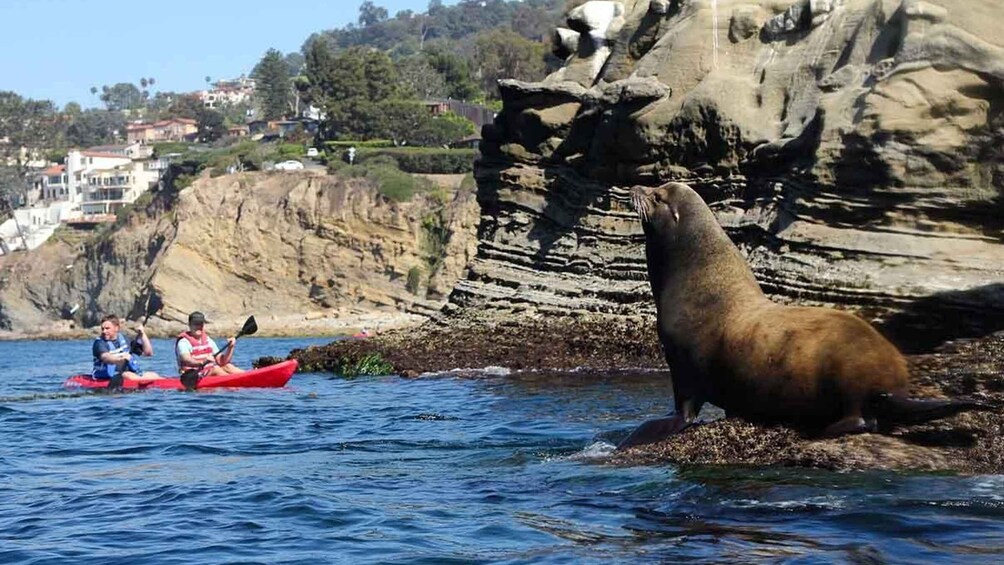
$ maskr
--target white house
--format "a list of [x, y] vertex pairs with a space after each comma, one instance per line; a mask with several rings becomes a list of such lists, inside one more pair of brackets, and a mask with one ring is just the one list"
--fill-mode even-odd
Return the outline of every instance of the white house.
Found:
[[55, 165], [42, 170], [36, 178], [34, 183], [34, 187], [38, 192], [40, 201], [68, 200], [67, 179], [66, 169], [65, 165]]
[[24, 249], [34, 249], [44, 243], [61, 223], [70, 220], [79, 215], [79, 211], [74, 209], [72, 204], [64, 201], [42, 206], [25, 207], [13, 210], [13, 217], [0, 224], [0, 238], [5, 242], [6, 248], [11, 250]]
[[102, 146], [81, 150], [71, 150], [67, 155], [65, 165], [55, 165], [44, 170], [36, 177], [35, 186], [43, 203], [69, 202], [75, 210], [86, 216], [113, 214], [123, 206], [133, 202], [146, 191], [156, 185], [167, 166], [166, 160], [136, 158], [132, 156], [148, 156], [147, 147], [137, 143], [124, 146]]
[[84, 217], [115, 214], [118, 210], [134, 201], [158, 182], [163, 167], [154, 166], [148, 161], [138, 161], [119, 155], [89, 150], [85, 151], [71, 151], [66, 158], [70, 169], [68, 177], [70, 184], [69, 191], [76, 199], [70, 200], [79, 205]]
[[255, 80], [244, 76], [230, 80], [222, 80], [215, 83], [213, 89], [200, 91], [199, 96], [204, 106], [208, 108], [215, 108], [225, 104], [237, 104], [249, 100], [253, 95], [255, 91]]

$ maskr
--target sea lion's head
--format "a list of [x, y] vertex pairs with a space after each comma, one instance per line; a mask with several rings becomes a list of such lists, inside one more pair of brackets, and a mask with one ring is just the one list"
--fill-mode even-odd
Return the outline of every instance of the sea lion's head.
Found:
[[685, 184], [674, 182], [670, 182], [657, 187], [634, 186], [630, 191], [633, 206], [640, 218], [646, 234], [651, 235], [661, 234], [666, 235], [673, 233], [678, 229], [681, 223], [681, 216], [687, 208], [686, 204], [692, 195], [696, 196], [693, 190]]

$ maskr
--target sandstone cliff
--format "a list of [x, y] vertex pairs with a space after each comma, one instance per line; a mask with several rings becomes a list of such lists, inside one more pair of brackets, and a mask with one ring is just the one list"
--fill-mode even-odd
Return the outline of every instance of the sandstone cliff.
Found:
[[997, 31], [1004, 23], [1004, 5], [994, 0], [938, 1], [900, 0], [631, 0], [612, 2], [594, 0], [580, 4], [569, 13], [569, 27], [555, 33], [555, 53], [567, 57], [564, 67], [540, 83], [503, 82], [504, 110], [485, 132], [477, 178], [483, 216], [472, 274], [456, 286], [449, 308], [559, 314], [590, 312], [650, 316], [652, 302], [646, 282], [640, 227], [625, 197], [630, 185], [680, 180], [698, 188], [747, 257], [763, 287], [778, 300], [852, 307], [884, 325], [902, 345], [919, 350], [950, 337], [983, 334], [1004, 326], [1004, 41]]
[[[426, 315], [439, 309], [472, 253], [478, 210], [473, 193], [460, 191], [419, 195], [404, 203], [390, 202], [365, 180], [303, 173], [247, 173], [210, 178], [206, 175], [181, 192], [157, 194], [150, 205], [131, 214], [117, 226], [90, 238], [57, 237], [35, 252], [11, 258], [3, 267], [0, 295], [0, 325], [12, 331], [52, 330], [54, 321], [90, 327], [107, 311], [138, 320], [158, 305], [150, 325], [176, 329], [190, 311], [199, 309], [218, 322], [234, 324], [248, 314], [256, 313], [264, 332], [277, 333], [297, 320], [371, 312], [408, 312]], [[419, 289], [405, 288], [412, 268], [421, 270]]]

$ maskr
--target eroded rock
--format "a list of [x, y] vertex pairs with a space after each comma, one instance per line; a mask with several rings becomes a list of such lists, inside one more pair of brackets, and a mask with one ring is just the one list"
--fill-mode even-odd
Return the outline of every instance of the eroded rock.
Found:
[[[473, 254], [478, 209], [472, 192], [453, 192], [448, 206], [422, 194], [405, 203], [390, 202], [364, 180], [300, 173], [246, 173], [210, 178], [207, 174], [177, 195], [159, 195], [149, 207], [129, 217], [129, 221], [103, 235], [81, 241], [73, 248], [58, 240], [3, 266], [7, 281], [0, 292], [4, 329], [29, 332], [48, 320], [57, 320], [68, 315], [68, 305], [79, 305], [71, 315], [79, 326], [91, 326], [106, 312], [135, 319], [143, 318], [149, 297], [155, 293], [164, 304], [150, 324], [185, 321], [188, 311], [203, 310], [216, 322], [239, 320], [255, 311], [268, 326], [264, 313], [306, 316], [318, 313], [336, 315], [339, 309], [406, 311], [427, 315], [438, 311]], [[404, 286], [411, 268], [422, 270], [420, 294], [413, 294]], [[440, 226], [448, 240], [430, 243], [429, 226]], [[449, 257], [431, 259], [427, 254], [440, 245]]]
[[522, 307], [552, 311], [643, 312], [651, 308], [644, 284], [639, 230], [622, 194], [626, 186], [681, 180], [697, 187], [747, 257], [764, 289], [777, 300], [852, 308], [885, 327], [900, 346], [917, 352], [952, 337], [981, 334], [1004, 327], [1004, 80], [1000, 79], [1002, 42], [992, 22], [1004, 23], [1004, 6], [992, 1], [719, 1], [624, 3], [623, 23], [616, 35], [606, 34], [612, 52], [594, 79], [576, 71], [590, 60], [584, 53], [571, 54], [564, 68], [538, 85], [518, 84], [503, 90], [506, 100], [478, 168], [479, 200], [486, 211], [472, 275], [454, 291], [454, 306], [508, 310], [506, 295]]

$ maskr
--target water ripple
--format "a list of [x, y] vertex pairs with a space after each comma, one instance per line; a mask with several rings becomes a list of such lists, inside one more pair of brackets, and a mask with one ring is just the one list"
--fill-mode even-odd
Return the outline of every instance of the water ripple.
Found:
[[[671, 401], [664, 374], [640, 371], [521, 374], [498, 370], [457, 371], [420, 379], [362, 378], [349, 381], [308, 374], [297, 375], [288, 389], [219, 391], [191, 394], [158, 391], [108, 395], [60, 391], [64, 375], [86, 369], [87, 342], [0, 343], [0, 420], [0, 563], [305, 563], [330, 562], [441, 563], [539, 563], [785, 561], [992, 561], [1004, 548], [1004, 481], [999, 477], [904, 476], [886, 473], [837, 474], [802, 470], [707, 467], [609, 467], [603, 463], [614, 447], [609, 441], [646, 417], [662, 413]], [[249, 339], [240, 343], [238, 363], [313, 343], [306, 340]], [[81, 359], [83, 367], [69, 363], [38, 367], [43, 351], [48, 359]], [[153, 370], [170, 371], [169, 360], [154, 359]]]

